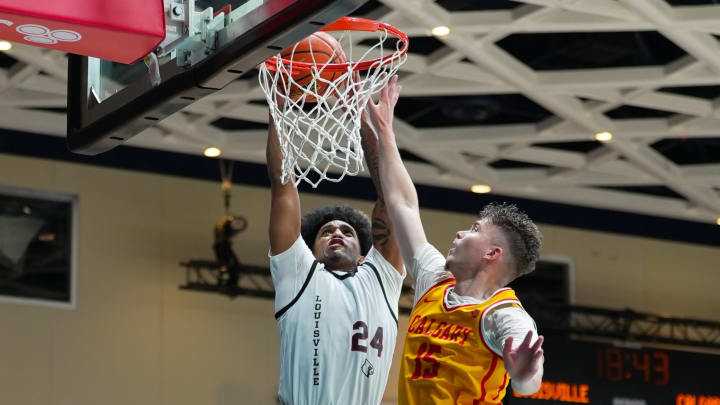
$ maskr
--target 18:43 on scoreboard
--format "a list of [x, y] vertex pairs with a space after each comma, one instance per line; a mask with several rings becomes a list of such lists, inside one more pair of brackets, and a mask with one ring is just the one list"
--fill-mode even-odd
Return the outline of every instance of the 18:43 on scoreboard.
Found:
[[608, 344], [548, 337], [544, 345], [545, 355], [545, 372], [541, 389], [530, 397], [508, 392], [506, 399], [507, 405], [528, 405], [580, 403], [610, 405], [720, 405], [720, 385], [714, 370], [720, 369], [720, 355]]

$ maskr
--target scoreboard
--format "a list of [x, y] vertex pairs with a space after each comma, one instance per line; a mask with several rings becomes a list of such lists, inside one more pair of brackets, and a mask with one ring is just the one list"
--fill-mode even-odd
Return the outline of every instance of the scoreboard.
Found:
[[565, 405], [569, 403], [615, 405], [720, 405], [720, 355], [649, 348], [618, 346], [610, 344], [573, 340], [548, 336], [543, 346], [545, 355], [543, 382], [540, 391], [530, 396], [520, 396], [509, 389], [505, 401], [507, 405]]

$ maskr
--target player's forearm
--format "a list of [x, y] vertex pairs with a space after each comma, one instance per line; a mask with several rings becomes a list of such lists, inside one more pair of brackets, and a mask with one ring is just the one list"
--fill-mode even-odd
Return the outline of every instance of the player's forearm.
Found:
[[283, 252], [292, 246], [300, 233], [300, 209], [299, 196], [292, 177], [283, 185], [281, 180], [282, 172], [282, 155], [271, 117], [270, 122], [266, 152], [268, 174], [271, 185], [271, 196], [269, 234], [271, 251], [273, 255]]
[[377, 136], [370, 125], [363, 120], [361, 127], [361, 145], [364, 153], [365, 161], [368, 170], [379, 200], [383, 201], [383, 194], [379, 177], [378, 146]]
[[378, 249], [385, 259], [393, 265], [398, 271], [402, 271], [403, 263], [391, 221], [384, 201], [379, 174], [378, 149], [378, 139], [372, 128], [364, 119], [361, 128], [361, 136], [362, 146], [365, 157], [366, 165], [370, 174], [378, 197], [373, 208], [372, 217], [372, 227], [373, 245]]
[[519, 394], [524, 395], [531, 395], [538, 391], [541, 385], [543, 373], [543, 368], [541, 367], [533, 376], [525, 379], [516, 378], [512, 378], [511, 382], [513, 390]]
[[268, 136], [266, 148], [266, 158], [268, 175], [272, 188], [282, 185], [281, 179], [282, 173], [282, 155], [276, 130], [271, 117], [270, 116], [268, 131]]
[[417, 250], [427, 242], [419, 213], [419, 207], [417, 193], [410, 177], [402, 161], [394, 139], [394, 135], [391, 130], [379, 134], [379, 175], [389, 216], [393, 224], [398, 245], [405, 263], [411, 263]]
[[378, 137], [379, 177], [384, 198], [390, 212], [391, 218], [395, 217], [391, 210], [395, 207], [406, 207], [412, 209], [419, 209], [417, 193], [412, 181], [403, 163], [397, 146], [392, 128], [379, 129], [381, 132]]

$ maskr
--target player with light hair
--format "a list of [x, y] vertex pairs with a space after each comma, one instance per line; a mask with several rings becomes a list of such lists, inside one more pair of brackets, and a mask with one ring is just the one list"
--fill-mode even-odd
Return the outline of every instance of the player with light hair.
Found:
[[403, 351], [399, 385], [399, 401], [400, 405], [433, 404], [460, 404], [467, 405], [500, 404], [511, 381], [514, 392], [530, 395], [539, 389], [543, 373], [543, 337], [538, 337], [534, 321], [523, 309], [513, 290], [505, 287], [514, 279], [533, 270], [539, 255], [542, 237], [534, 223], [513, 205], [493, 204], [486, 206], [468, 229], [458, 231], [446, 257], [428, 243], [420, 217], [417, 193], [399, 154], [392, 126], [394, 108], [400, 93], [396, 75], [381, 92], [378, 103], [369, 102], [368, 113], [379, 138], [379, 176], [386, 204], [404, 260], [414, 281], [415, 299]]

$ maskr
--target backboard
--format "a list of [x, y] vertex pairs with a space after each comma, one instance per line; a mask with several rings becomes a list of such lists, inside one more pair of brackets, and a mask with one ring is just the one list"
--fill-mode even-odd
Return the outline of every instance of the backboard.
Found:
[[166, 15], [166, 37], [149, 59], [128, 65], [85, 56], [69, 55], [67, 143], [72, 152], [93, 155], [112, 149], [161, 120], [203, 97], [216, 92], [253, 69], [261, 62], [359, 7], [367, 0], [164, 0]]

